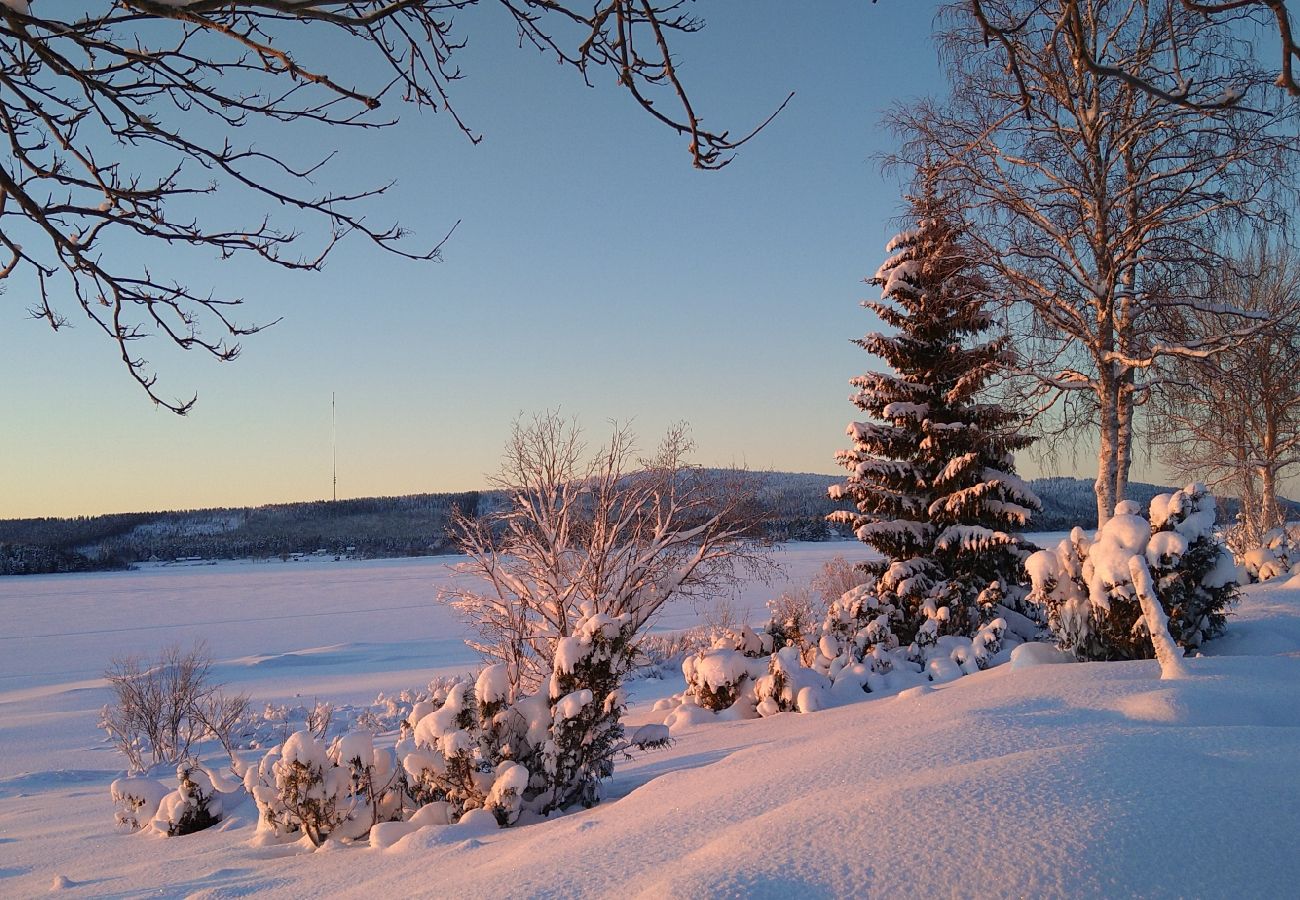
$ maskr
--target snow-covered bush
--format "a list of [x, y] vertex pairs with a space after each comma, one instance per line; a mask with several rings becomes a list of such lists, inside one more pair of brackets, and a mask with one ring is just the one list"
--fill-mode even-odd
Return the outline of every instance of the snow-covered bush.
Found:
[[[664, 724], [672, 730], [718, 719], [745, 719], [791, 711], [810, 712], [859, 699], [865, 692], [890, 694], [936, 682], [946, 682], [1006, 662], [1025, 637], [1011, 631], [1002, 615], [981, 625], [973, 637], [939, 634], [935, 628], [923, 642], [901, 647], [890, 626], [892, 605], [880, 602], [867, 584], [846, 591], [829, 609], [813, 666], [804, 665], [795, 646], [782, 647], [766, 658], [753, 658], [724, 645], [688, 658], [682, 666], [688, 685], [680, 696], [659, 701], [654, 709], [668, 711]], [[1023, 618], [1031, 635], [1037, 629]]]
[[890, 603], [881, 601], [870, 582], [851, 589], [831, 604], [822, 625], [822, 631], [813, 667], [833, 679], [847, 666], [865, 662], [873, 671], [886, 672], [894, 665], [889, 653], [900, 645], [891, 627], [897, 616], [897, 609]]
[[[348, 796], [350, 777], [348, 769], [341, 767], [330, 759], [327, 746], [308, 730], [301, 730], [290, 736], [281, 747], [267, 754], [258, 767], [249, 769], [245, 775], [245, 785], [259, 807], [259, 829], [279, 837], [303, 834], [317, 847], [348, 821], [353, 808]], [[338, 837], [355, 837], [359, 834], [345, 833]]]
[[115, 824], [124, 830], [135, 831], [144, 827], [152, 821], [162, 800], [169, 792], [165, 786], [153, 778], [137, 775], [123, 776], [113, 781], [110, 787], [110, 791], [115, 810]]
[[339, 736], [330, 744], [327, 754], [331, 763], [348, 773], [348, 794], [351, 818], [370, 827], [381, 822], [400, 820], [403, 815], [405, 783], [392, 748], [375, 748], [372, 733], [364, 731], [353, 731]]
[[1143, 585], [1147, 580], [1164, 617], [1168, 617], [1172, 636], [1185, 651], [1222, 631], [1225, 611], [1235, 595], [1236, 570], [1230, 556], [1214, 534], [1215, 504], [1202, 485], [1193, 484], [1173, 494], [1158, 495], [1151, 503], [1152, 524], [1141, 516], [1136, 502], [1124, 501], [1091, 542], [1077, 527], [1057, 548], [1035, 552], [1025, 564], [1034, 587], [1029, 599], [1045, 607], [1049, 626], [1063, 649], [1071, 650], [1078, 658], [1093, 660], [1153, 658], [1158, 651], [1143, 601]]
[[1260, 546], [1248, 550], [1242, 554], [1241, 562], [1247, 576], [1251, 582], [1262, 582], [1288, 573], [1300, 560], [1300, 543], [1289, 528], [1275, 528], [1266, 533]]
[[[406, 773], [409, 790], [417, 805], [440, 801], [450, 803], [456, 819], [467, 810], [481, 807], [486, 791], [474, 776], [482, 766], [475, 756], [480, 750], [482, 729], [476, 708], [472, 685], [464, 682], [453, 685], [436, 709], [424, 709], [420, 703], [412, 712], [414, 727], [412, 738], [414, 749], [403, 754], [402, 765]], [[488, 754], [495, 752], [495, 748], [487, 747]]]
[[601, 781], [612, 774], [614, 755], [624, 738], [621, 717], [626, 708], [626, 698], [621, 686], [623, 676], [632, 666], [637, 626], [631, 615], [610, 616], [588, 609], [571, 636], [562, 640], [557, 648], [549, 690], [553, 720], [551, 737], [543, 752], [544, 769], [548, 777], [547, 796], [539, 810], [544, 814], [578, 803], [588, 807], [599, 801]]
[[739, 650], [723, 645], [703, 651], [683, 660], [683, 672], [686, 682], [686, 694], [693, 698], [695, 704], [704, 709], [718, 711], [732, 707], [739, 700], [750, 695], [753, 683], [768, 671], [768, 658], [756, 655], [747, 655]]
[[511, 681], [505, 663], [486, 667], [475, 684], [454, 684], [440, 704], [417, 705], [412, 714], [414, 729], [403, 762], [411, 796], [417, 804], [446, 803], [448, 820], [454, 823], [476, 809], [488, 809], [502, 826], [514, 824], [525, 809], [544, 815], [577, 804], [592, 805], [600, 800], [600, 781], [612, 774], [615, 755], [626, 746], [620, 721], [626, 703], [620, 683], [635, 661], [635, 625], [630, 615], [612, 616], [596, 613], [588, 606], [570, 634], [557, 643], [551, 676], [544, 692], [509, 700]]
[[802, 665], [798, 647], [788, 646], [779, 650], [770, 657], [768, 672], [754, 681], [754, 694], [757, 701], [756, 710], [763, 717], [786, 711], [813, 712], [824, 706], [823, 693], [831, 684], [825, 676]]
[[161, 799], [151, 823], [152, 829], [169, 836], [185, 835], [206, 829], [220, 822], [223, 816], [223, 804], [208, 772], [195, 762], [185, 761], [179, 765], [176, 772], [178, 787]]
[[811, 664], [815, 656], [821, 625], [826, 613], [826, 604], [819, 601], [808, 588], [794, 588], [786, 591], [767, 602], [769, 621], [763, 632], [771, 637], [774, 650], [791, 647], [796, 649], [805, 665]]
[[1202, 484], [1194, 483], [1177, 492], [1159, 495], [1151, 501], [1150, 511], [1153, 534], [1147, 549], [1147, 559], [1151, 568], [1156, 593], [1169, 618], [1169, 629], [1176, 642], [1189, 651], [1223, 632], [1228, 609], [1236, 599], [1239, 573], [1231, 554], [1215, 534], [1217, 512], [1214, 498]]
[[977, 667], [982, 670], [991, 667], [993, 659], [1003, 650], [1003, 640], [1007, 631], [1007, 624], [1005, 619], [999, 617], [983, 625], [972, 640], [972, 651]]

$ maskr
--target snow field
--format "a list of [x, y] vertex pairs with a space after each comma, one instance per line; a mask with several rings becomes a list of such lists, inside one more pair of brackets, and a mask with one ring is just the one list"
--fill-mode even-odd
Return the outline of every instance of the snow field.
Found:
[[[1250, 586], [1226, 636], [1187, 663], [1189, 679], [1161, 682], [1157, 662], [1026, 665], [1027, 659], [946, 683], [825, 711], [675, 728], [673, 746], [621, 764], [597, 808], [502, 831], [470, 825], [425, 827], [381, 847], [253, 847], [254, 805], [240, 801], [216, 829], [177, 839], [115, 831], [108, 786], [124, 764], [100, 743], [94, 716], [107, 694], [95, 675], [115, 653], [155, 651], [165, 641], [205, 633], [218, 660], [217, 676], [263, 699], [301, 696], [362, 703], [385, 691], [424, 685], [435, 671], [467, 671], [474, 657], [450, 651], [460, 628], [431, 600], [442, 569], [436, 560], [325, 564], [288, 571], [230, 565], [191, 571], [0, 580], [0, 613], [11, 629], [0, 635], [0, 896], [42, 896], [54, 886], [72, 896], [402, 895], [713, 896], [1013, 895], [1290, 896], [1300, 876], [1292, 839], [1300, 826], [1300, 792], [1293, 771], [1300, 745], [1300, 581]], [[797, 545], [782, 554], [794, 583], [802, 583], [829, 556], [862, 552], [855, 544]], [[633, 682], [629, 729], [665, 718], [651, 703], [683, 687], [667, 680]], [[750, 586], [741, 603], [755, 611], [783, 586]], [[660, 627], [689, 625], [694, 612], [674, 609]], [[177, 622], [177, 633], [150, 625]]]

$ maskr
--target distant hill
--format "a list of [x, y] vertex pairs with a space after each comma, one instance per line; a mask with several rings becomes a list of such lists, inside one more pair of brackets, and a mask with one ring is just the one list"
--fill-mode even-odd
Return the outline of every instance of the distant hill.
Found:
[[[318, 553], [364, 557], [412, 556], [455, 552], [447, 528], [456, 510], [474, 515], [500, 501], [495, 492], [463, 492], [294, 503], [255, 507], [118, 514], [91, 517], [0, 520], [0, 575], [124, 568], [147, 560], [268, 558]], [[826, 489], [840, 477], [805, 473], [757, 472], [759, 498], [771, 513], [770, 535], [777, 540], [828, 540], [845, 537], [826, 524], [825, 515], [840, 507], [827, 499]], [[1032, 531], [1062, 531], [1079, 524], [1089, 527], [1096, 519], [1092, 480], [1056, 477], [1031, 481], [1045, 508], [1029, 526]], [[1153, 496], [1172, 489], [1138, 482], [1130, 485], [1129, 496], [1145, 507]], [[1235, 499], [1222, 499], [1220, 521], [1230, 521], [1238, 509]], [[1300, 517], [1300, 504], [1287, 500], [1288, 517]]]
[[64, 519], [44, 518], [0, 521], [0, 575], [128, 567], [135, 562], [188, 558], [219, 559], [284, 557], [321, 551], [363, 557], [410, 556], [454, 552], [446, 529], [455, 511], [477, 514], [483, 492], [468, 492], [281, 504], [258, 507], [122, 514]]

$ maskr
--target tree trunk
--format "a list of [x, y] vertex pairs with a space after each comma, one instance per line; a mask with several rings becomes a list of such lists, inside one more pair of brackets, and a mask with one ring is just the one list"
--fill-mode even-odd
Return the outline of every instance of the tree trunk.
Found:
[[1095, 486], [1097, 505], [1097, 525], [1099, 529], [1113, 516], [1116, 503], [1115, 493], [1118, 473], [1120, 434], [1117, 398], [1117, 384], [1109, 365], [1103, 369], [1098, 391], [1100, 427], [1098, 457], [1098, 474]]
[[1276, 468], [1272, 463], [1260, 467], [1261, 487], [1259, 499], [1260, 509], [1260, 538], [1269, 531], [1284, 524], [1277, 497]]
[[[1113, 502], [1116, 506], [1126, 498], [1132, 460], [1134, 401], [1132, 390], [1121, 390], [1118, 395], [1117, 421], [1118, 420], [1116, 473]], [[1131, 371], [1125, 376], [1126, 386], [1131, 387], [1133, 375]]]

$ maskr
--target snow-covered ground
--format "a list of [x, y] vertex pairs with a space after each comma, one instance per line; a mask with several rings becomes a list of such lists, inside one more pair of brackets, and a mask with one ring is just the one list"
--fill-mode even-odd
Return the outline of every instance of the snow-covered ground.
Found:
[[[216, 829], [176, 839], [114, 831], [107, 785], [123, 766], [94, 724], [107, 693], [99, 676], [112, 657], [204, 637], [218, 662], [215, 675], [264, 701], [361, 703], [475, 665], [458, 622], [433, 600], [449, 559], [240, 564], [0, 580], [0, 897], [38, 896], [56, 887], [75, 896], [511, 896], [534, 895], [702, 896], [997, 895], [1294, 896], [1300, 883], [1300, 782], [1300, 580], [1249, 587], [1225, 637], [1189, 663], [1191, 679], [1161, 682], [1156, 662], [996, 668], [940, 686], [811, 714], [698, 726], [678, 732], [674, 746], [620, 765], [603, 805], [543, 822], [485, 834], [459, 826], [423, 829], [384, 851], [361, 845], [321, 852], [251, 846], [255, 810], [244, 802]], [[832, 555], [862, 552], [855, 544], [790, 545], [781, 555], [791, 582], [803, 583]], [[662, 720], [650, 703], [681, 687], [679, 682], [636, 681], [630, 722]], [[738, 605], [758, 611], [779, 585], [748, 585]], [[684, 604], [666, 613], [661, 629], [689, 626], [698, 613]]]

